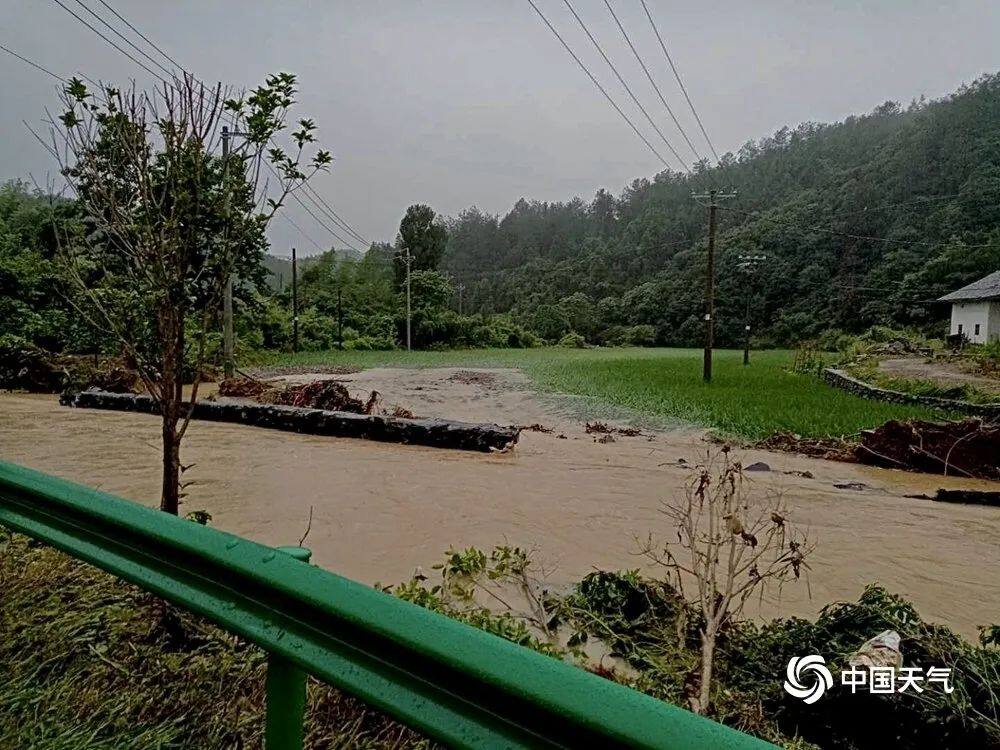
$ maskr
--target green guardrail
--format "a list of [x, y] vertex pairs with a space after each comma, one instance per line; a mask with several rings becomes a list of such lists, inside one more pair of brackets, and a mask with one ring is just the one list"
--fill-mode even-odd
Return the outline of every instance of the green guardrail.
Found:
[[0, 525], [35, 538], [158, 595], [254, 643], [268, 653], [266, 739], [267, 750], [302, 748], [306, 674], [344, 691], [446, 745], [463, 748], [578, 747], [628, 747], [679, 750], [743, 750], [774, 747], [765, 742], [556, 660], [308, 564], [304, 549], [275, 549], [136, 504], [112, 495], [0, 461]]

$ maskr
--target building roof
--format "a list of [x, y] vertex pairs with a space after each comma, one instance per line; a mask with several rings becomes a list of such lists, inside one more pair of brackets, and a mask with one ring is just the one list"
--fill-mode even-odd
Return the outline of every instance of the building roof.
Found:
[[956, 291], [941, 297], [939, 301], [956, 301], [979, 300], [1000, 299], [1000, 271], [995, 272]]

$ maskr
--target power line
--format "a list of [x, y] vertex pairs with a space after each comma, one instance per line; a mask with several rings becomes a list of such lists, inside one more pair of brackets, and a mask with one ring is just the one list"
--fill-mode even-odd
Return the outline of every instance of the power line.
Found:
[[[187, 70], [151, 40], [136, 27], [124, 16], [108, 3], [103, 0], [98, 0], [102, 4], [130, 29], [169, 61], [183, 72], [189, 74]], [[336, 216], [338, 220], [336, 223], [353, 236], [357, 236], [359, 240], [367, 244], [367, 242], [344, 220], [333, 209], [308, 183], [303, 183], [307, 188], [306, 197], [309, 198], [308, 190], [312, 190], [315, 197], [311, 201], [319, 210], [323, 210], [319, 204], [322, 203], [328, 213]], [[141, 63], [123, 50], [111, 40], [106, 37], [68, 8], [59, 0], [53, 0], [59, 5], [66, 10], [100, 36], [106, 41], [131, 59], [164, 83], [168, 83], [157, 74]], [[173, 73], [157, 62], [127, 39], [104, 19], [81, 2], [81, 0], [74, 0], [111, 30], [161, 69], [165, 71], [169, 76], [173, 76]], [[336, 237], [344, 242], [343, 238], [334, 232], [330, 232]], [[328, 231], [330, 231], [328, 226], [320, 222], [321, 226]], [[307, 240], [311, 238], [303, 234]], [[353, 247], [350, 242], [345, 243]]]
[[150, 62], [161, 70], [170, 78], [174, 78], [174, 72], [168, 69], [131, 41], [107, 21], [80, 0], [74, 0], [78, 5], [85, 10], [124, 42]]
[[287, 194], [294, 199], [318, 224], [333, 236], [352, 249], [361, 253], [362, 251], [332, 228], [312, 211], [301, 199], [294, 191]]
[[[184, 67], [175, 60], [132, 24], [120, 13], [117, 10], [104, 0], [99, 0], [102, 4], [129, 28], [158, 52], [183, 72], [187, 73]], [[322, 210], [317, 202], [317, 200], [323, 203], [329, 213], [336, 215], [339, 220], [338, 226], [342, 226], [344, 230], [350, 232], [352, 235], [357, 234], [344, 220], [340, 218], [319, 194], [307, 183], [303, 183], [307, 191], [307, 197], [309, 197], [308, 192], [310, 189], [316, 197], [312, 201], [316, 206]], [[118, 35], [134, 48], [138, 49], [133, 43], [128, 40], [119, 32], [115, 29], [102, 18], [96, 14], [91, 10], [82, 4], [81, 0], [74, 0], [80, 4]], [[141, 50], [139, 50], [144, 56], [170, 75], [174, 75], [172, 73], [154, 60], [147, 54]], [[302, 232], [303, 236], [308, 240], [319, 247], [317, 243]], [[335, 237], [344, 241], [338, 234], [331, 232]], [[321, 224], [325, 229], [330, 230], [325, 225]], [[272, 173], [275, 173], [272, 168]]]
[[104, 0], [99, 0], [100, 3], [111, 12], [130, 29], [173, 65], [177, 68], [183, 71], [183, 66], [181, 65], [146, 36], [137, 28], [133, 25], [122, 15]]
[[528, 0], [528, 2], [574, 60], [590, 79], [611, 105], [620, 115], [655, 156], [670, 170], [669, 164], [642, 133], [638, 129], [629, 117], [622, 110], [569, 46], [563, 38], [542, 13], [533, 0]]
[[106, 42], [153, 76], [155, 78], [162, 81], [159, 75], [146, 65], [137, 59], [92, 25], [66, 5], [60, 0], [52, 0], [59, 6], [94, 33], [100, 37]]
[[645, 0], [640, 0], [647, 17], [655, 33], [664, 54], [672, 70], [676, 80], [679, 85], [703, 135], [711, 149], [717, 163], [719, 161], [719, 156], [711, 140], [708, 135], [700, 117], [697, 112], [668, 51], [661, 35], [650, 13]]
[[690, 173], [690, 169], [659, 128], [611, 61], [579, 15], [568, 0], [564, 0], [565, 4], [602, 57], [635, 104], [639, 109], [667, 147], [688, 173]]
[[50, 76], [51, 77], [64, 83], [68, 83], [68, 80], [56, 74], [44, 67], [0, 44], [0, 49], [30, 66]]
[[371, 244], [347, 223], [322, 197], [310, 184], [304, 182], [306, 193], [320, 201], [325, 212], [337, 226], [341, 228], [351, 236], [366, 245]]
[[295, 228], [301, 235], [317, 248], [320, 252], [324, 252], [323, 247], [301, 228], [286, 212], [279, 213], [279, 215]]
[[687, 144], [698, 160], [702, 158], [684, 130], [651, 74], [642, 58], [638, 52], [611, 5], [609, 0], [604, 0], [605, 4], [636, 59], [642, 68], [647, 78], [654, 89], [665, 108]]

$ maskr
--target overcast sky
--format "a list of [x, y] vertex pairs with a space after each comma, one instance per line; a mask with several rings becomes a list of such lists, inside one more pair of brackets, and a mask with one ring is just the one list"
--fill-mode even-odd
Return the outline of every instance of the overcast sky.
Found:
[[[410, 203], [423, 202], [450, 216], [471, 205], [502, 214], [520, 197], [554, 200], [591, 196], [600, 186], [616, 192], [637, 176], [651, 176], [663, 167], [608, 104], [525, 0], [197, 0], [107, 0], [116, 9], [181, 64], [204, 80], [252, 87], [271, 71], [287, 70], [300, 76], [300, 114], [317, 120], [321, 141], [337, 158], [330, 173], [318, 177], [314, 186], [366, 240], [393, 240], [400, 217]], [[714, 0], [646, 0], [719, 153], [803, 120], [828, 121], [871, 109], [888, 98], [906, 102], [923, 94], [934, 98], [1000, 66], [996, 43], [1000, 12], [998, 0]], [[151, 77], [49, 0], [4, 0], [0, 43], [63, 76], [81, 70], [94, 79], [151, 81]], [[33, 175], [42, 182], [55, 165], [21, 122], [38, 123], [57, 98], [54, 80], [1, 53], [0, 179]], [[687, 149], [600, 0], [574, 0], [573, 5], [679, 153]], [[696, 147], [706, 149], [638, 0], [609, 0]], [[541, 10], [668, 160], [674, 160], [630, 101], [561, 0], [535, 0]], [[315, 253], [313, 245], [286, 222], [276, 218], [270, 232], [274, 254], [288, 255], [290, 245]], [[343, 246], [294, 203], [287, 213], [321, 246]], [[83, 1], [116, 23], [98, 0]], [[86, 18], [74, 0], [62, 1]]]

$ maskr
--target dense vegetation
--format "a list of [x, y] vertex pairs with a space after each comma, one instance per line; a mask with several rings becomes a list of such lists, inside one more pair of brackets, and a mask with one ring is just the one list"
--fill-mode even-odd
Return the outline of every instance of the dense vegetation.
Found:
[[[375, 243], [364, 256], [342, 249], [301, 261], [300, 349], [384, 349], [405, 343], [404, 252], [412, 254], [413, 343], [415, 348], [531, 346], [542, 341], [567, 344], [697, 345], [702, 335], [706, 211], [690, 195], [714, 187], [735, 188], [739, 196], [720, 208], [717, 339], [721, 347], [740, 343], [749, 294], [758, 345], [788, 345], [835, 329], [855, 334], [875, 324], [915, 328], [940, 337], [949, 310], [934, 298], [1000, 268], [1000, 76], [986, 76], [939, 101], [915, 101], [905, 108], [893, 102], [835, 124], [805, 123], [748, 143], [713, 169], [702, 164], [693, 176], [669, 172], [633, 181], [618, 197], [600, 189], [593, 200], [547, 203], [522, 199], [502, 218], [471, 208], [448, 220], [419, 204], [408, 208], [393, 244]], [[71, 218], [76, 210], [72, 201], [51, 202], [16, 183], [0, 190], [0, 334], [16, 335], [49, 349], [80, 351], [114, 347], [90, 330], [73, 310], [54, 258], [53, 227]], [[267, 258], [268, 284], [249, 279], [238, 288], [238, 331], [241, 349], [292, 347], [291, 270], [286, 260]], [[751, 278], [737, 268], [740, 254], [767, 255]]]
[[[471, 208], [450, 221], [444, 268], [466, 287], [466, 308], [475, 311], [508, 312], [552, 340], [572, 329], [595, 342], [619, 343], [634, 325], [652, 326], [657, 344], [692, 345], [700, 341], [707, 213], [690, 195], [713, 188], [735, 188], [739, 195], [720, 209], [717, 332], [723, 346], [741, 341], [746, 295], [751, 292], [756, 328], [763, 343], [789, 344], [834, 327], [855, 333], [875, 324], [919, 327], [941, 336], [948, 308], [928, 302], [1000, 267], [1000, 75], [986, 76], [939, 101], [914, 101], [906, 108], [889, 101], [868, 114], [833, 124], [806, 123], [745, 144], [737, 153], [724, 155], [717, 169], [700, 168], [693, 176], [668, 172], [633, 182], [617, 197], [601, 189], [589, 204], [579, 199], [555, 203], [521, 200], [502, 218]], [[748, 280], [737, 268], [739, 254], [767, 255], [754, 280]]]
[[[178, 610], [162, 620], [151, 595], [18, 535], [0, 538], [0, 672], [0, 746], [37, 749], [186, 747], [209, 748], [258, 747], [262, 739], [265, 656], [260, 650]], [[996, 682], [1000, 675], [996, 628], [983, 630], [982, 646], [972, 645], [944, 627], [926, 624], [906, 601], [870, 585], [857, 602], [831, 605], [814, 621], [787, 619], [759, 625], [744, 620], [732, 623], [719, 647], [716, 719], [792, 748], [986, 748], [1000, 746]], [[630, 572], [594, 572], [547, 606], [556, 607], [576, 646], [599, 636], [620, 658], [589, 666], [603, 675], [673, 703], [684, 703], [687, 676], [696, 660], [697, 617], [690, 613], [678, 639], [678, 621], [686, 606], [668, 586]], [[821, 653], [835, 669], [869, 637], [888, 628], [900, 632], [906, 665], [954, 667], [956, 692], [947, 698], [932, 688], [920, 695], [853, 695], [834, 690], [813, 707], [789, 696], [780, 687], [787, 659], [805, 653]], [[310, 681], [306, 746], [316, 748], [406, 748], [430, 746], [424, 739], [331, 688]], [[392, 589], [399, 596], [552, 655], [570, 659], [575, 647], [556, 647], [536, 635], [521, 616], [447, 602], [437, 581], [420, 577]], [[497, 559], [474, 549], [447, 557], [444, 568], [469, 569], [469, 559]]]

